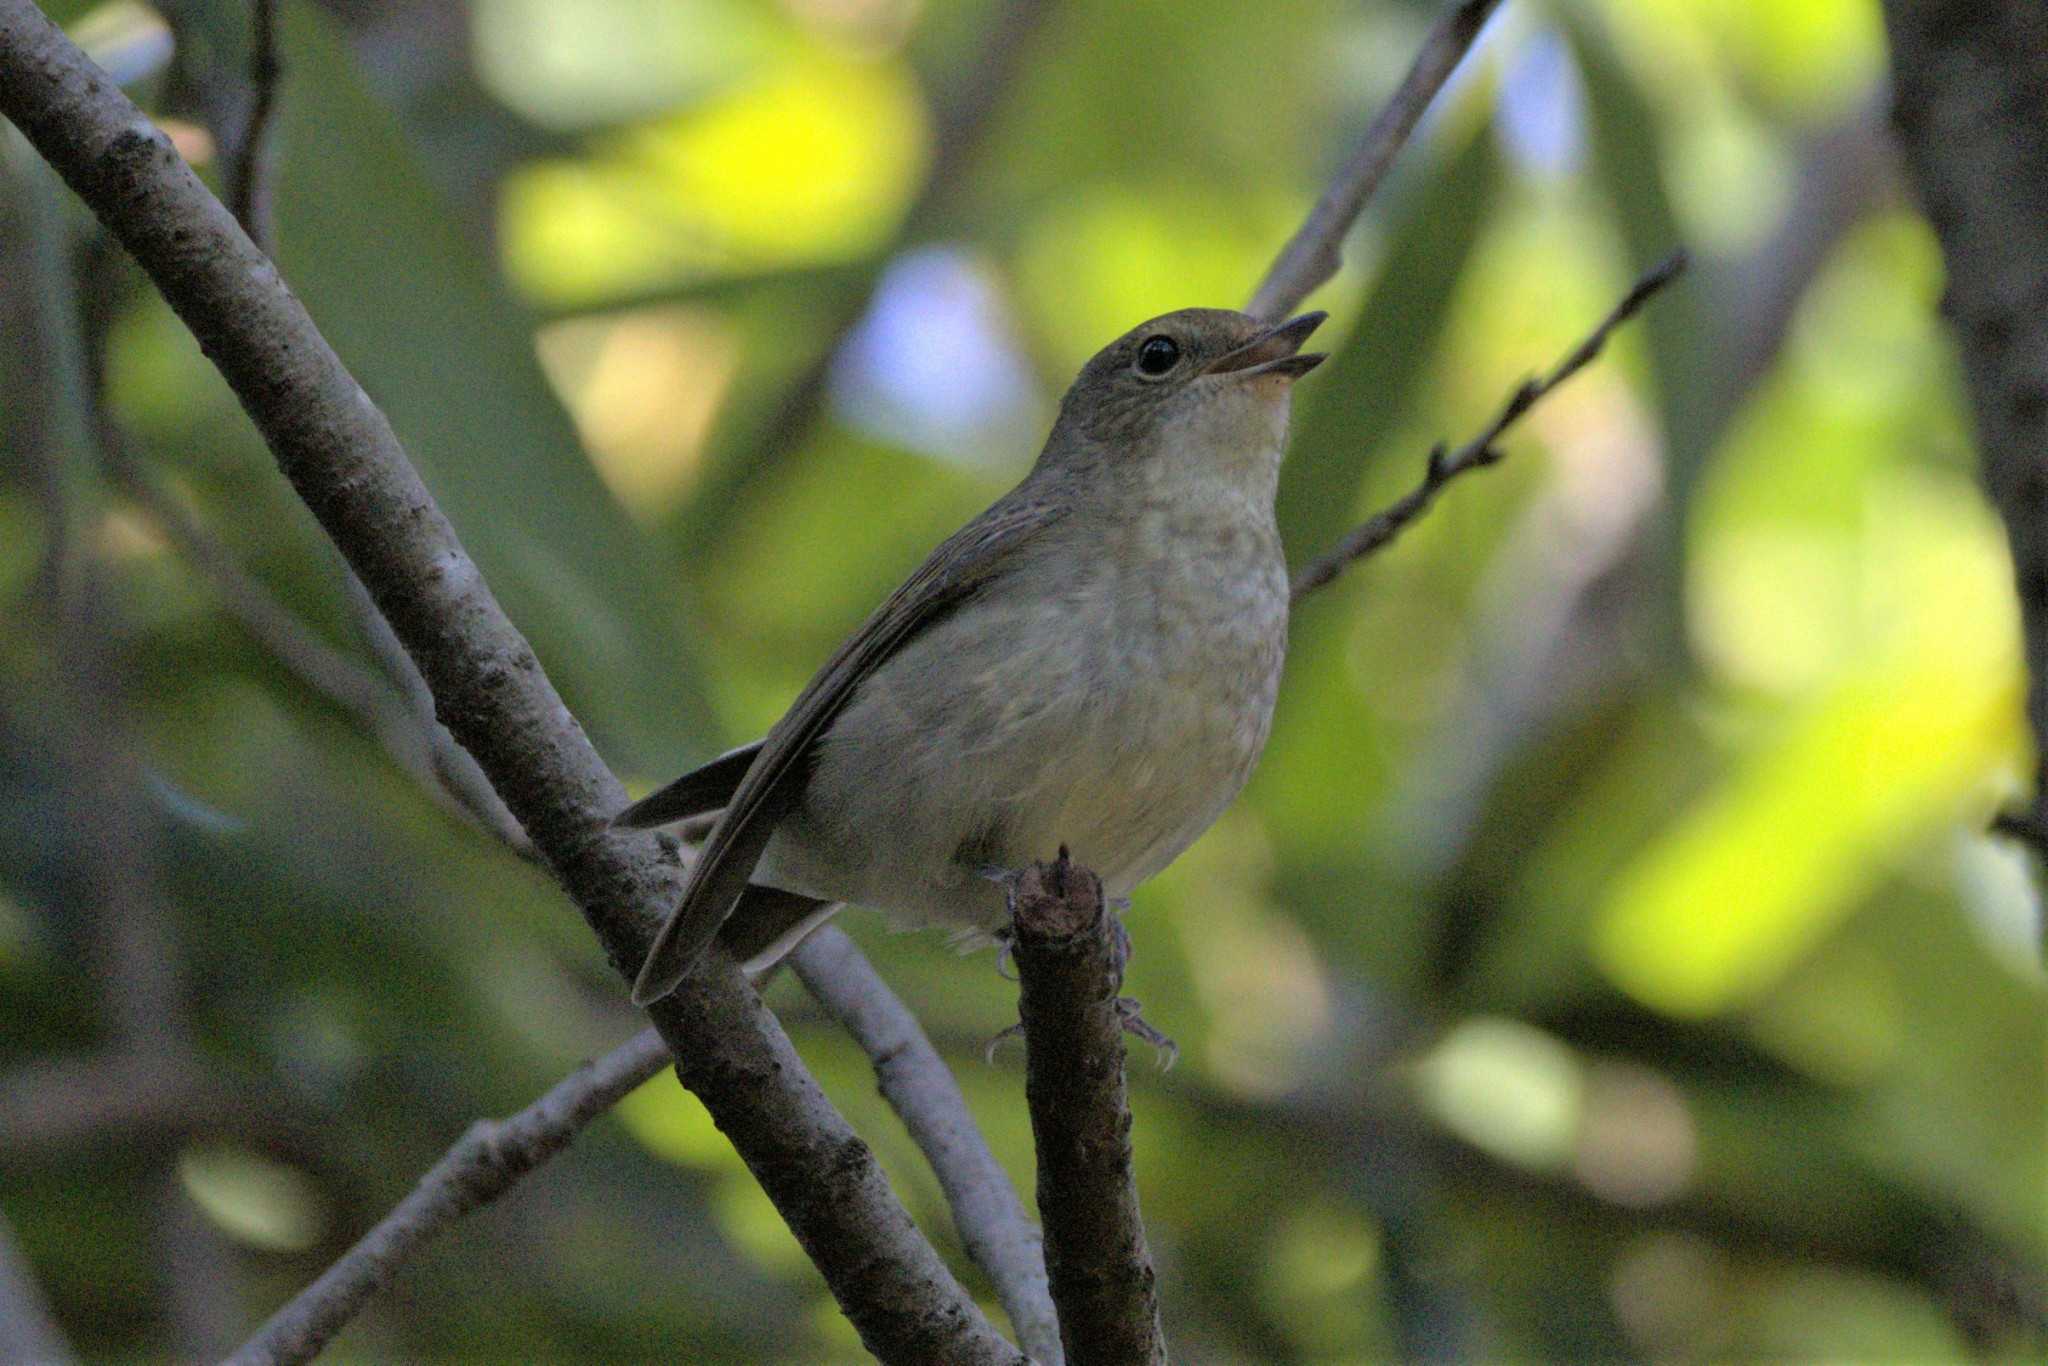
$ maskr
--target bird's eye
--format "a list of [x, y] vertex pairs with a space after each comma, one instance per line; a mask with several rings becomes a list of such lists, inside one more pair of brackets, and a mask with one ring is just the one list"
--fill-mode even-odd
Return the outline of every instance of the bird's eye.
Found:
[[1162, 376], [1172, 369], [1180, 359], [1181, 351], [1179, 345], [1168, 336], [1156, 335], [1145, 340], [1138, 350], [1137, 367], [1142, 374], [1154, 377]]

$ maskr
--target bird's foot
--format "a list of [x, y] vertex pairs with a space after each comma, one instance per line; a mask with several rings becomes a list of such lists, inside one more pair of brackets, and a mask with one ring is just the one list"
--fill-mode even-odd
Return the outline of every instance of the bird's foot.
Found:
[[1114, 1003], [1123, 1032], [1141, 1040], [1156, 1049], [1159, 1070], [1163, 1072], [1171, 1069], [1177, 1061], [1180, 1051], [1176, 1041], [1148, 1023], [1143, 1017], [1139, 1001], [1134, 998], [1119, 996]]
[[1130, 910], [1131, 901], [1127, 896], [1108, 900], [1105, 909], [1110, 937], [1114, 970], [1119, 984], [1134, 953], [1133, 941], [1123, 922], [1121, 913]]
[[1021, 879], [1023, 870], [1006, 868], [992, 864], [983, 864], [975, 869], [975, 875], [1004, 889], [1006, 903], [1014, 901], [1014, 894], [1017, 883]]
[[998, 1048], [1005, 1042], [1014, 1037], [1022, 1037], [1025, 1032], [1024, 1024], [1019, 1020], [1000, 1031], [989, 1039], [983, 1051], [985, 1065], [994, 1065]]
[[995, 967], [999, 978], [1017, 984], [1020, 980], [1014, 968], [1014, 933], [1006, 926], [993, 932], [990, 937], [995, 945], [996, 955]]

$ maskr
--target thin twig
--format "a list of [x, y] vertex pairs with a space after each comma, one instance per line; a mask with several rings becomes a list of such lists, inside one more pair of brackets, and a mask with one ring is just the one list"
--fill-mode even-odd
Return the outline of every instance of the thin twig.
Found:
[[241, 130], [227, 184], [229, 209], [252, 239], [267, 255], [274, 252], [274, 225], [271, 211], [269, 137], [283, 74], [276, 33], [276, 0], [253, 0], [250, 76], [253, 88], [249, 114]]
[[913, 1015], [843, 932], [829, 925], [815, 932], [791, 956], [791, 964], [808, 991], [858, 1042], [873, 1062], [880, 1090], [936, 1173], [968, 1253], [990, 1278], [1026, 1353], [1041, 1366], [1059, 1366], [1063, 1359], [1057, 1319], [1047, 1285], [1042, 1236], [974, 1122], [951, 1072]]
[[[426, 679], [453, 736], [472, 754], [579, 908], [622, 977], [638, 971], [656, 921], [678, 892], [676, 861], [658, 839], [608, 830], [626, 797], [480, 574], [388, 424], [263, 256], [155, 126], [29, 0], [0, 0], [0, 107], [140, 262], [235, 391], [289, 479], [357, 573]], [[782, 1031], [730, 959], [718, 955], [651, 1014], [678, 1061], [677, 1071], [728, 1136], [815, 1264], [869, 1350], [886, 1359], [1018, 1360], [902, 1209], [869, 1150], [824, 1096]]]
[[1255, 291], [1245, 310], [1255, 317], [1277, 322], [1341, 269], [1341, 244], [1439, 91], [1467, 54], [1500, 0], [1463, 0], [1444, 15], [1426, 39], [1403, 80]]
[[239, 1366], [307, 1361], [315, 1355], [350, 1321], [368, 1299], [391, 1284], [404, 1262], [423, 1244], [472, 1211], [490, 1203], [565, 1148], [582, 1129], [668, 1065], [670, 1054], [659, 1034], [650, 1027], [599, 1060], [582, 1065], [521, 1112], [502, 1121], [479, 1121], [430, 1169], [410, 1193], [323, 1274], [273, 1316], [228, 1359]]
[[1120, 999], [1121, 963], [1099, 878], [1071, 862], [1063, 848], [1057, 861], [1024, 869], [1011, 890], [1014, 958], [1020, 982], [1019, 1015], [1026, 1042], [1026, 1093], [1038, 1163], [1037, 1199], [1045, 1236], [1047, 1270], [1068, 1360], [1077, 1363], [1164, 1363], [1166, 1354], [1160, 1326], [1156, 1279], [1145, 1237], [1135, 1184], [1123, 1037], [1127, 1017]]
[[44, 1154], [62, 1154], [78, 1144], [104, 1145], [142, 1136], [176, 1135], [216, 1125], [245, 1125], [254, 1117], [249, 1095], [214, 1076], [214, 1070], [191, 1052], [167, 1058], [120, 1044], [88, 1057], [43, 1058], [0, 1073], [0, 1149], [16, 1161]]
[[1423, 479], [1413, 490], [1357, 527], [1333, 548], [1304, 567], [1295, 578], [1291, 595], [1295, 602], [1336, 579], [1348, 566], [1384, 547], [1431, 505], [1444, 486], [1460, 475], [1498, 462], [1505, 454], [1494, 444], [1539, 401], [1554, 391], [1600, 354], [1611, 334], [1686, 268], [1688, 257], [1681, 249], [1640, 278], [1601, 323], [1546, 375], [1526, 380], [1514, 391], [1489, 425], [1477, 436], [1451, 453], [1440, 442], [1430, 453]]

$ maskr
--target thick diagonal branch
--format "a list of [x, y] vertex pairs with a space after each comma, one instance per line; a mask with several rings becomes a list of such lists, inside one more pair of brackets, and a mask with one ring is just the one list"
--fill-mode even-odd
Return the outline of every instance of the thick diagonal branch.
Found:
[[[137, 259], [235, 391], [293, 485], [357, 573], [426, 679], [442, 721], [469, 752], [583, 913], [621, 975], [631, 976], [645, 951], [652, 920], [677, 892], [676, 863], [651, 838], [608, 833], [607, 819], [626, 799], [431, 497], [386, 420], [343, 365], [269, 262], [186, 166], [168, 139], [28, 0], [0, 0], [0, 107]], [[895, 1200], [871, 1153], [829, 1103], [734, 964], [719, 960], [653, 1013], [685, 1084], [698, 1093], [806, 1249], [870, 1350], [888, 1360], [1015, 1361], [1019, 1356], [990, 1326]]]
[[1037, 1197], [1045, 1234], [1047, 1269], [1068, 1360], [1078, 1365], [1165, 1362], [1154, 1268], [1146, 1242], [1133, 1173], [1132, 1124], [1124, 1073], [1122, 966], [1100, 882], [1093, 873], [1070, 862], [1063, 848], [1058, 860], [1024, 869], [1013, 891], [1013, 948], [1020, 981], [1020, 1014], [1027, 1050], [1026, 1091], [1038, 1162]]

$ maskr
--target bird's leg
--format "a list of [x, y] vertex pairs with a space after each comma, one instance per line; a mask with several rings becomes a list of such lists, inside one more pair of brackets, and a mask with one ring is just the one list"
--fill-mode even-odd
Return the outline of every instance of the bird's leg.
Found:
[[1149, 1024], [1142, 1016], [1140, 1003], [1136, 998], [1119, 996], [1115, 1002], [1122, 1031], [1147, 1043], [1156, 1050], [1158, 1069], [1163, 1072], [1171, 1069], [1177, 1061], [1180, 1051], [1176, 1042], [1169, 1036]]
[[999, 977], [1014, 984], [1020, 980], [1011, 966], [1014, 962], [1014, 934], [1008, 926], [993, 932], [991, 936], [996, 952], [996, 970]]
[[1131, 898], [1125, 896], [1105, 900], [1105, 911], [1108, 921], [1117, 978], [1121, 981], [1124, 971], [1134, 955], [1133, 941], [1122, 919], [1122, 914], [1131, 910]]
[[1001, 1044], [1014, 1037], [1024, 1036], [1024, 1025], [1020, 1019], [993, 1035], [984, 1046], [983, 1054], [985, 1065], [994, 1065], [996, 1054]]
[[[996, 946], [996, 969], [998, 976], [1013, 983], [1019, 981], [1014, 972], [1008, 969], [1013, 960], [1013, 924], [1015, 912], [1015, 892], [1023, 872], [985, 863], [975, 869], [975, 875], [1002, 888], [1005, 901], [1006, 923], [990, 935]], [[988, 1050], [991, 1056], [996, 1045], [1012, 1031], [1007, 1030], [991, 1041]]]
[[[1122, 1031], [1151, 1045], [1157, 1052], [1161, 1071], [1172, 1068], [1180, 1052], [1174, 1040], [1145, 1021], [1138, 999], [1114, 994], [1111, 998]], [[1130, 897], [1105, 898], [1101, 904], [1107, 923], [1115, 981], [1120, 985], [1124, 971], [1133, 956], [1133, 942], [1120, 914], [1131, 909]], [[985, 864], [976, 870], [977, 875], [1000, 886], [1004, 892], [1006, 911], [1013, 922], [1016, 914], [1016, 892], [1023, 872]], [[993, 934], [997, 947], [997, 972], [1007, 980], [1017, 980], [1006, 968], [1013, 959], [1014, 934], [1008, 925]], [[985, 1060], [993, 1064], [996, 1049], [1007, 1040], [1024, 1032], [1022, 1022], [1012, 1024], [991, 1038], [984, 1050]], [[1064, 846], [1060, 851], [1062, 862], [1069, 856]]]
[[[1136, 998], [1118, 995], [1114, 1000], [1123, 1032], [1143, 1041], [1157, 1050], [1160, 1071], [1169, 1070], [1177, 1060], [1180, 1050], [1173, 1039], [1149, 1024], [1143, 1017], [1140, 1003]], [[1116, 980], [1121, 985], [1124, 971], [1134, 954], [1133, 941], [1120, 913], [1131, 909], [1130, 897], [1118, 897], [1105, 902]]]

